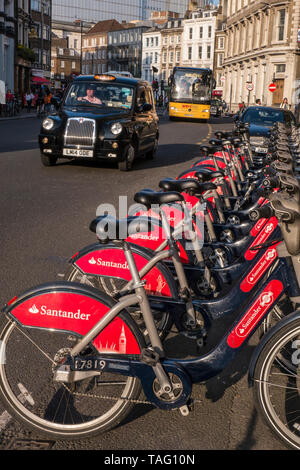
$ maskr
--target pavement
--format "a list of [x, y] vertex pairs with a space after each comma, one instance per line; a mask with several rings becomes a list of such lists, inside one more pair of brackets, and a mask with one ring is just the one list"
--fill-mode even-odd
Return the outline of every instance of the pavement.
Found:
[[35, 118], [37, 117], [36, 110], [33, 109], [29, 114], [26, 109], [22, 109], [20, 113], [14, 116], [10, 117], [0, 117], [0, 121], [7, 121], [21, 119]]

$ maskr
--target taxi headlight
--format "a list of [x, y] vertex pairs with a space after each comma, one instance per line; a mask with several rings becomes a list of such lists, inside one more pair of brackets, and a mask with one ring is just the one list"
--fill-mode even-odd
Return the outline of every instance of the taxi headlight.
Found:
[[47, 118], [45, 119], [44, 119], [42, 123], [42, 127], [46, 130], [50, 130], [52, 129], [54, 125], [54, 121], [52, 119], [48, 118]]
[[111, 130], [112, 134], [117, 135], [118, 135], [122, 132], [123, 128], [122, 124], [118, 122], [111, 124]]

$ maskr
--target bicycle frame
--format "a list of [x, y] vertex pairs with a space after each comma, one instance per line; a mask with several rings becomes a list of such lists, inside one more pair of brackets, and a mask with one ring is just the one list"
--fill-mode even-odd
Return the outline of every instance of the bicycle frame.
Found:
[[[116, 317], [123, 308], [138, 302], [143, 312], [145, 323], [148, 324], [150, 341], [154, 351], [158, 349], [161, 360], [154, 364], [150, 364], [134, 357], [129, 358], [113, 357], [103, 354], [99, 355], [101, 362], [91, 359], [92, 365], [88, 372], [103, 371], [113, 371], [128, 376], [139, 377], [148, 400], [158, 407], [164, 409], [170, 409], [185, 406], [190, 396], [193, 383], [200, 383], [217, 375], [234, 359], [249, 340], [259, 326], [285, 293], [293, 298], [299, 297], [300, 291], [299, 286], [300, 276], [295, 271], [290, 269], [289, 262], [286, 258], [280, 258], [273, 272], [262, 281], [254, 296], [250, 298], [242, 305], [236, 318], [218, 344], [207, 354], [199, 358], [191, 359], [179, 359], [163, 358], [163, 348], [161, 349], [151, 321], [151, 311], [149, 305], [141, 291], [142, 288], [139, 283], [136, 287], [136, 293], [125, 298], [102, 319], [73, 349], [64, 366], [63, 378], [60, 374], [60, 370], [57, 371], [57, 378], [67, 382], [67, 375], [80, 370], [86, 370], [83, 357], [77, 356], [91, 340]], [[158, 364], [162, 364], [164, 373], [174, 374], [180, 379], [182, 386], [182, 392], [179, 397], [170, 401], [164, 401], [154, 394], [152, 385], [154, 378], [160, 376], [155, 369]], [[140, 278], [133, 267], [134, 283]], [[66, 366], [70, 372], [66, 374]], [[161, 379], [165, 378], [162, 372]]]

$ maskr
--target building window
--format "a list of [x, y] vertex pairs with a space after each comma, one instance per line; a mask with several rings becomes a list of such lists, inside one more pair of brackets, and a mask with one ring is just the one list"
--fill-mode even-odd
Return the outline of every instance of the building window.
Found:
[[208, 37], [211, 38], [212, 36], [212, 26], [209, 26], [208, 31]]
[[65, 74], [62, 72], [60, 75], [62, 80], [63, 79], [65, 78]]
[[224, 59], [224, 55], [223, 53], [219, 53], [218, 56], [218, 67], [221, 67], [223, 64]]
[[278, 24], [278, 41], [283, 41], [284, 39], [285, 25], [286, 15], [286, 11], [287, 10], [283, 9], [279, 11]]
[[163, 63], [166, 63], [167, 59], [167, 54], [165, 51], [163, 54]]
[[61, 55], [63, 55], [64, 52], [62, 48], [59, 48], [58, 54]]
[[72, 62], [72, 69], [76, 69], [76, 62]]
[[203, 50], [202, 46], [199, 46], [198, 51], [198, 55], [199, 59], [202, 59], [203, 51]]
[[224, 37], [219, 37], [218, 42], [218, 48], [220, 49], [224, 49]]
[[189, 28], [189, 38], [190, 40], [193, 39], [193, 28]]
[[286, 65], [284, 64], [277, 64], [276, 67], [276, 73], [285, 73], [286, 69]]
[[207, 59], [211, 59], [211, 47], [209, 44], [207, 47]]
[[181, 55], [180, 51], [177, 51], [176, 56], [176, 62], [179, 63], [180, 63]]
[[203, 37], [203, 28], [201, 25], [199, 32], [199, 38], [202, 39]]
[[169, 57], [169, 63], [173, 64], [174, 57], [174, 53], [172, 52], [170, 52]]
[[188, 60], [192, 60], [192, 47], [189, 47], [188, 50]]
[[61, 68], [64, 68], [65, 66], [65, 62], [63, 61], [62, 60], [60, 64]]

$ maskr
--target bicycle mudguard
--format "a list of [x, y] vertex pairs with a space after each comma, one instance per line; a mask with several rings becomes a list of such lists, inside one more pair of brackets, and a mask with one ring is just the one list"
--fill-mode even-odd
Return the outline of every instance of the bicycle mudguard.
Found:
[[[5, 307], [3, 311], [21, 326], [27, 328], [50, 329], [55, 332], [63, 331], [80, 337], [89, 332], [110, 309], [116, 304], [111, 298], [93, 288], [81, 284], [66, 282], [56, 282], [35, 287], [16, 298]], [[140, 348], [135, 336], [139, 331], [135, 323], [127, 312], [123, 311], [96, 337], [93, 343], [98, 352], [132, 355], [140, 354]]]
[[[104, 245], [95, 244], [86, 247], [74, 255], [70, 262], [80, 270], [83, 274], [105, 277], [122, 279], [129, 282], [131, 279], [131, 275], [129, 269], [123, 250], [111, 243]], [[163, 297], [168, 297], [177, 298], [177, 288], [173, 277], [168, 268], [161, 263], [157, 263], [146, 275], [142, 280], [146, 280], [145, 288], [148, 294]], [[139, 271], [153, 258], [153, 253], [141, 247], [131, 244], [131, 249]]]

